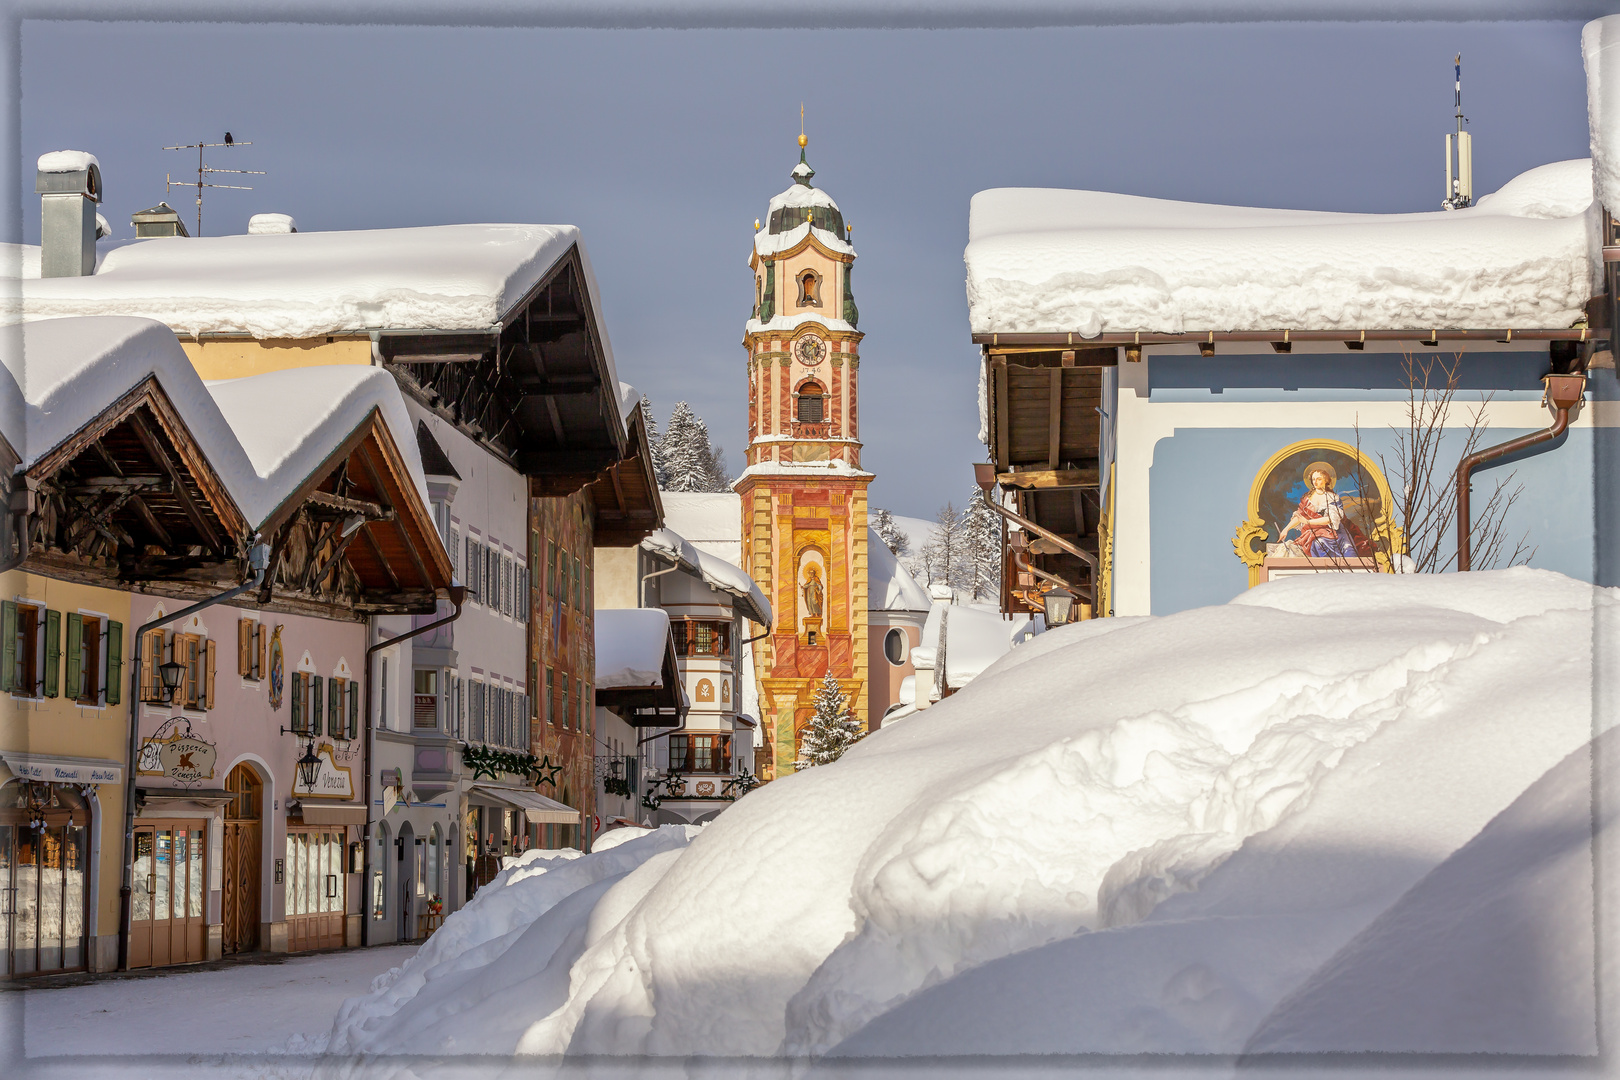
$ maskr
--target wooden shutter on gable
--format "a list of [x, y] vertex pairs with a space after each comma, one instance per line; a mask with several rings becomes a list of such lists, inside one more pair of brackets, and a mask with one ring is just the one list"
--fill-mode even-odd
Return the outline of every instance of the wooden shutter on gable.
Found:
[[216, 661], [216, 641], [210, 637], [205, 644], [205, 692], [201, 707], [205, 709], [211, 709], [215, 707], [216, 700], [215, 693]]
[[123, 625], [116, 621], [109, 621], [107, 625], [107, 678], [104, 692], [106, 705], [117, 705], [121, 703], [121, 694], [123, 634]]
[[305, 705], [303, 690], [303, 673], [294, 671], [291, 675], [291, 730], [298, 733], [307, 733], [304, 717]]
[[244, 618], [238, 620], [238, 674], [244, 677], [251, 676], [253, 668], [252, 664], [253, 654], [254, 620]]
[[17, 603], [10, 601], [0, 602], [0, 691], [15, 691], [19, 689], [15, 680], [18, 609]]
[[40, 676], [45, 697], [58, 697], [60, 686], [61, 634], [61, 611], [47, 610], [45, 614], [45, 631], [44, 666]]
[[323, 679], [318, 676], [305, 678], [310, 687], [310, 734], [319, 735], [321, 731], [321, 718], [323, 714]]
[[[77, 700], [83, 697], [82, 649], [83, 645], [83, 616], [76, 612], [70, 612], [67, 617], [66, 672], [65, 695], [72, 700]], [[47, 618], [48, 635], [50, 630], [50, 616], [58, 613], [48, 611]]]

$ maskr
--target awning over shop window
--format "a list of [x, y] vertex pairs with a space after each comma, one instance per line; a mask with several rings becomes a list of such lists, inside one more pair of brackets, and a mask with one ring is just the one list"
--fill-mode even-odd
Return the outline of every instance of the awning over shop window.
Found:
[[471, 792], [523, 811], [530, 824], [580, 824], [580, 811], [532, 791], [474, 786]]
[[11, 775], [22, 779], [60, 783], [95, 784], [116, 784], [121, 782], [123, 766], [117, 761], [55, 755], [45, 756], [28, 754], [15, 751], [0, 751], [0, 755]]
[[302, 801], [299, 808], [304, 825], [365, 825], [367, 818], [364, 806], [322, 805]]
[[221, 789], [152, 787], [144, 785], [137, 785], [137, 804], [142, 807], [155, 803], [188, 803], [204, 806], [220, 806], [228, 804], [236, 798], [234, 793]]

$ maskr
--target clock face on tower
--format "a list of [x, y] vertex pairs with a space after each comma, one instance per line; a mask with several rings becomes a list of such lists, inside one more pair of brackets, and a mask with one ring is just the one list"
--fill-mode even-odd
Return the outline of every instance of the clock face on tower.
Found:
[[820, 338], [814, 335], [807, 335], [799, 340], [795, 346], [796, 355], [800, 362], [809, 367], [813, 367], [819, 364], [826, 354], [826, 346]]

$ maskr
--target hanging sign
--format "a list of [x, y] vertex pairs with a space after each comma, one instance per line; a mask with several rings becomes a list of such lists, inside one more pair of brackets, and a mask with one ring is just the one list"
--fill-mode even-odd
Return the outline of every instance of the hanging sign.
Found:
[[316, 749], [316, 755], [320, 762], [313, 784], [306, 786], [298, 769], [293, 770], [294, 781], [293, 794], [300, 797], [327, 798], [348, 800], [354, 797], [351, 769], [336, 764], [334, 760], [334, 749], [331, 743], [322, 742]]
[[136, 771], [141, 775], [161, 775], [181, 783], [194, 783], [215, 778], [216, 745], [195, 735], [188, 719], [175, 717], [161, 726], [153, 736], [143, 739]]

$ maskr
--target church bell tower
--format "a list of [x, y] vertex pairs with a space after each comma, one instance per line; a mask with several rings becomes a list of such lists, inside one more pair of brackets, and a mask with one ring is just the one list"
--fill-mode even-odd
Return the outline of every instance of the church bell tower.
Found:
[[763, 780], [791, 774], [816, 689], [828, 671], [839, 681], [853, 715], [864, 724], [867, 713], [867, 488], [874, 475], [861, 469], [858, 419], [859, 321], [851, 285], [852, 233], [833, 198], [811, 184], [815, 173], [805, 158], [806, 137], [800, 133], [800, 162], [791, 170], [792, 185], [770, 200], [764, 225], [757, 221], [750, 265], [754, 275], [754, 308], [745, 330], [749, 394], [747, 468], [734, 486], [741, 498], [744, 567], [771, 599], [776, 620], [769, 636], [754, 646], [766, 747], [758, 763]]

